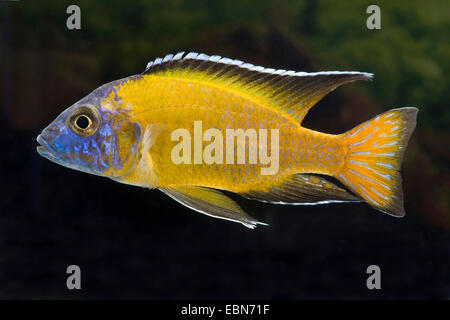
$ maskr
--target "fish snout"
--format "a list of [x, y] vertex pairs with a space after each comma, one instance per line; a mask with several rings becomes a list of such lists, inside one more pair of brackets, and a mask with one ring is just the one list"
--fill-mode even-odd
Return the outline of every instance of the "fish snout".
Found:
[[51, 145], [45, 138], [42, 133], [37, 136], [36, 141], [40, 144], [37, 148], [37, 152], [42, 156], [50, 160], [54, 160], [56, 157], [56, 153], [54, 149]]

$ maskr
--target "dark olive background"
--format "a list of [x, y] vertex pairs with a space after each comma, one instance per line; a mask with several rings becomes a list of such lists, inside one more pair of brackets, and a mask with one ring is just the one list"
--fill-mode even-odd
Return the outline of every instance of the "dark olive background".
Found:
[[[157, 299], [214, 298], [241, 299], [450, 298], [450, 248], [449, 99], [450, 13], [448, 1], [376, 1], [381, 8], [382, 29], [373, 31], [366, 29], [366, 9], [373, 1], [205, 1], [182, 0], [148, 1], [23, 1], [0, 1], [1, 96], [0, 100], [0, 299], [144, 298]], [[418, 125], [409, 145], [403, 167], [406, 218], [396, 219], [376, 211], [364, 204], [341, 204], [317, 206], [278, 206], [237, 199], [244, 209], [271, 226], [249, 230], [238, 224], [210, 218], [183, 207], [159, 192], [119, 184], [107, 179], [70, 170], [37, 156], [35, 137], [56, 115], [103, 83], [142, 72], [149, 59], [183, 50], [222, 55], [269, 67], [307, 71], [334, 70], [356, 70], [376, 73], [374, 81], [345, 85], [323, 99], [308, 115], [303, 125], [323, 132], [340, 133], [392, 107], [415, 106], [419, 108]], [[66, 290], [66, 267], [73, 263], [82, 268], [82, 291]], [[380, 265], [382, 273], [382, 290], [369, 291], [366, 287], [366, 267], [373, 264]], [[68, 31], [66, 27], [66, 7], [75, 3], [81, 7], [81, 30]]]

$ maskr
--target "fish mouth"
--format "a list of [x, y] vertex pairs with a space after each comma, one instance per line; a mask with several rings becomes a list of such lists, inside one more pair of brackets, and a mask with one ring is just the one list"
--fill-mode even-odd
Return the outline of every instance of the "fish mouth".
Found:
[[40, 133], [36, 139], [40, 146], [37, 147], [37, 152], [42, 156], [52, 161], [57, 161], [57, 159], [55, 155], [56, 153], [52, 146], [43, 138], [41, 134]]

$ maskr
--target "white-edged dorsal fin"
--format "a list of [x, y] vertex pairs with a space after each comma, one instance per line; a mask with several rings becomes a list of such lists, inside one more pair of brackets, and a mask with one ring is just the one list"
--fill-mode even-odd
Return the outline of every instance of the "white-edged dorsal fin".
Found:
[[238, 222], [249, 228], [254, 229], [258, 224], [267, 225], [251, 217], [244, 212], [237, 203], [235, 203], [232, 199], [225, 195], [219, 190], [197, 186], [172, 186], [174, 187], [162, 188], [158, 188], [163, 192], [178, 202], [189, 208], [204, 214], [217, 218]]
[[142, 74], [149, 74], [209, 82], [216, 85], [231, 89], [251, 97], [261, 104], [281, 111], [288, 114], [301, 123], [309, 109], [328, 93], [340, 85], [351, 81], [371, 79], [372, 74], [363, 72], [352, 72], [340, 71], [318, 72], [309, 73], [305, 72], [288, 71], [280, 69], [266, 68], [241, 61], [222, 57], [215, 55], [211, 56], [201, 53], [191, 52], [185, 55], [183, 51], [174, 55], [167, 55], [163, 58], [158, 58], [148, 63], [146, 69]]

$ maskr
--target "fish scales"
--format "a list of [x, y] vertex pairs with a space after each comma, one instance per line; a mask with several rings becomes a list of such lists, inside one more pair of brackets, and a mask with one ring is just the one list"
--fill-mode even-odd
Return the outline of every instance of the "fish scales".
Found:
[[[132, 106], [131, 111], [144, 127], [152, 122], [165, 123], [165, 132], [171, 132], [179, 128], [189, 128], [193, 131], [193, 122], [201, 119], [204, 129], [216, 128], [223, 132], [228, 128], [241, 128], [245, 130], [253, 128], [280, 128], [280, 170], [276, 177], [264, 177], [259, 174], [259, 164], [253, 165], [248, 163], [231, 165], [223, 164], [204, 165], [188, 164], [174, 165], [170, 159], [172, 144], [169, 133], [162, 136], [152, 147], [152, 155], [155, 165], [154, 169], [158, 180], [158, 185], [165, 187], [173, 185], [200, 185], [213, 188], [222, 188], [236, 193], [251, 190], [268, 189], [273, 183], [273, 179], [282, 179], [295, 172], [303, 172], [329, 174], [337, 170], [324, 157], [342, 157], [342, 148], [335, 136], [312, 131], [301, 127], [293, 118], [271, 109], [241, 94], [202, 82], [169, 79], [151, 75], [144, 75], [143, 77], [123, 84], [115, 90], [124, 104]], [[303, 157], [297, 153], [298, 145], [306, 144], [310, 147], [304, 151], [308, 156]], [[248, 176], [245, 170], [239, 170], [243, 165], [253, 167]], [[244, 111], [249, 108], [253, 110], [252, 116]], [[295, 155], [294, 159], [286, 159], [286, 155]], [[326, 149], [328, 147], [338, 151], [332, 153]], [[203, 142], [202, 149], [207, 143]], [[244, 149], [248, 150], [248, 143]]]

